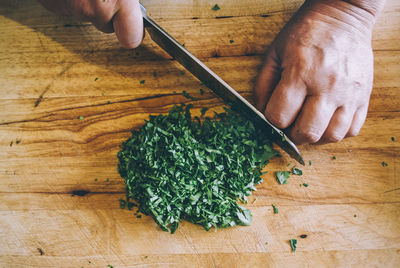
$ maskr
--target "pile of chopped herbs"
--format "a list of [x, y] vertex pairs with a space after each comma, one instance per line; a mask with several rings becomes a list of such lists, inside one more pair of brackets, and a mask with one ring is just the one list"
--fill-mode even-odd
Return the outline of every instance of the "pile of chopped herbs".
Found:
[[262, 182], [262, 170], [270, 158], [278, 154], [272, 147], [269, 141], [255, 128], [251, 122], [228, 109], [221, 113], [214, 113], [213, 117], [192, 118], [190, 110], [192, 105], [174, 105], [167, 115], [150, 116], [149, 120], [137, 131], [132, 130], [132, 137], [122, 144], [122, 150], [118, 153], [119, 163], [118, 169], [120, 174], [125, 180], [127, 191], [127, 201], [132, 200], [138, 207], [139, 212], [152, 216], [157, 224], [164, 230], [174, 233], [182, 219], [201, 225], [208, 231], [211, 227], [220, 228], [238, 225], [249, 225], [252, 219], [251, 212], [237, 202], [247, 203], [247, 197], [256, 189], [255, 185]]

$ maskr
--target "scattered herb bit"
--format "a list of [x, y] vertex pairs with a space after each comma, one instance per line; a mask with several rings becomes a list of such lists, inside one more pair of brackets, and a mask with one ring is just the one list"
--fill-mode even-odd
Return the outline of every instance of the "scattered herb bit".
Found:
[[303, 183], [304, 188], [305, 187], [308, 187], [310, 185], [306, 183]]
[[157, 77], [157, 72], [154, 71], [153, 73], [153, 77]]
[[288, 171], [278, 171], [275, 173], [277, 181], [281, 184], [285, 184], [289, 182], [287, 179], [290, 177], [290, 172]]
[[76, 196], [74, 195], [80, 196], [84, 196], [90, 192], [87, 190], [75, 190], [73, 191], [72, 192], [72, 196]]
[[215, 4], [213, 8], [212, 9], [212, 10], [216, 11], [220, 10], [220, 6], [219, 8], [218, 4]]
[[182, 218], [201, 225], [207, 230], [213, 227], [221, 228], [238, 225], [250, 225], [252, 218], [250, 211], [237, 202], [245, 203], [257, 184], [262, 182], [262, 169], [271, 157], [278, 155], [262, 132], [256, 129], [251, 122], [228, 109], [221, 113], [215, 113], [213, 118], [207, 118], [202, 122], [192, 120], [190, 109], [193, 105], [185, 105], [174, 106], [167, 115], [150, 116], [149, 120], [138, 130], [132, 130], [132, 137], [122, 144], [122, 149], [118, 154], [119, 161], [118, 170], [125, 181], [128, 201], [131, 199], [138, 203], [138, 211], [146, 215], [151, 215], [157, 224], [164, 230], [174, 234]]
[[283, 133], [282, 137], [282, 141], [286, 141], [286, 137]]
[[106, 178], [106, 182], [109, 182], [109, 178]]
[[141, 80], [140, 83], [140, 84], [144, 85], [142, 84], [145, 84], [145, 80]]
[[293, 162], [289, 162], [287, 165], [287, 167], [291, 167], [290, 166], [292, 163]]
[[205, 116], [204, 115], [208, 110], [208, 108], [207, 107], [203, 107], [201, 110], [201, 116]]
[[108, 264], [107, 267], [110, 268], [115, 268], [113, 266]]
[[304, 239], [308, 237], [307, 236], [306, 234], [302, 234], [301, 236], [300, 234], [300, 238]]
[[354, 213], [354, 217], [357, 217], [356, 213], [355, 215]]
[[201, 87], [200, 89], [200, 94], [203, 95], [204, 95], [204, 91]]
[[381, 164], [383, 167], [387, 167], [388, 165], [388, 163], [384, 162], [383, 160]]
[[302, 175], [303, 173], [301, 172], [303, 171], [297, 168], [295, 166], [292, 171], [292, 174], [295, 175]]
[[310, 159], [309, 161], [309, 165], [311, 166], [312, 165], [312, 161]]
[[185, 49], [185, 43], [184, 43], [182, 45]]
[[96, 179], [95, 177], [94, 181], [98, 181], [97, 177]]
[[272, 205], [274, 213], [274, 214], [278, 214], [278, 209], [273, 203]]
[[335, 156], [333, 156], [332, 159], [335, 160], [338, 158]]
[[150, 256], [145, 256], [145, 260], [146, 259]]
[[181, 75], [185, 75], [185, 71], [183, 69], [181, 72]]
[[107, 104], [111, 104], [111, 103], [110, 99], [108, 102], [107, 100]]
[[290, 244], [293, 252], [295, 252], [297, 247], [297, 239], [290, 239], [289, 242], [290, 240]]
[[198, 99], [190, 95], [184, 90], [183, 92], [182, 90], [182, 95], [188, 99], [194, 100], [198, 100]]
[[20, 144], [21, 142], [22, 141], [18, 139], [14, 142], [17, 144]]
[[118, 201], [120, 202], [120, 208], [123, 209], [126, 207], [127, 202], [123, 199], [122, 198]]
[[393, 137], [390, 138], [392, 139], [390, 140], [395, 141], [395, 138]]
[[143, 217], [140, 215], [135, 216], [138, 218], [139, 218]]
[[93, 80], [96, 81], [98, 80], [98, 77], [97, 77]]
[[79, 121], [80, 120], [84, 120], [84, 116], [78, 116]]
[[253, 205], [255, 202], [256, 202], [258, 198], [256, 196], [252, 202]]
[[232, 40], [229, 40], [230, 44], [234, 43], [234, 40], [230, 39]]
[[13, 141], [10, 142], [10, 147], [12, 147], [13, 143]]

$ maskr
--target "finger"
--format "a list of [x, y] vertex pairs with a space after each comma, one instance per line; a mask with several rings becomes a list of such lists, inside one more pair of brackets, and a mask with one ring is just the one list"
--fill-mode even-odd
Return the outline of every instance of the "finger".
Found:
[[319, 141], [321, 137], [324, 133], [328, 126], [333, 114], [336, 110], [336, 106], [328, 102], [325, 97], [317, 96], [309, 96], [306, 100], [298, 117], [295, 122], [293, 127], [290, 131], [290, 135], [296, 144], [315, 143]]
[[256, 108], [263, 113], [264, 113], [267, 103], [271, 95], [273, 90], [280, 80], [280, 76], [281, 70], [279, 66], [278, 59], [275, 49], [272, 47], [267, 53], [262, 69], [257, 78], [257, 79], [254, 91], [256, 103]]
[[368, 104], [361, 106], [355, 113], [352, 121], [351, 126], [346, 135], [346, 137], [353, 137], [358, 135], [366, 119], [368, 108]]
[[113, 27], [117, 37], [122, 46], [126, 48], [135, 48], [139, 46], [142, 40], [143, 36], [143, 20], [141, 11], [138, 0], [122, 0], [119, 9], [113, 19]]
[[268, 120], [279, 128], [286, 128], [293, 123], [301, 108], [303, 104], [307, 94], [307, 90], [305, 84], [301, 81], [289, 74], [289, 71], [284, 70], [281, 79], [278, 84], [273, 91], [271, 96], [266, 106], [265, 115]]
[[352, 123], [354, 115], [354, 109], [347, 109], [344, 107], [339, 107], [334, 113], [330, 121], [328, 126], [318, 144], [322, 144], [341, 141], [346, 135], [348, 132]]

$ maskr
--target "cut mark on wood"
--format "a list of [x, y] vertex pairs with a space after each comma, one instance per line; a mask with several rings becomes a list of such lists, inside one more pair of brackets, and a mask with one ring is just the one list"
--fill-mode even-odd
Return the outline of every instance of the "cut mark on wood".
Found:
[[87, 190], [75, 190], [73, 191], [72, 192], [72, 196], [76, 196], [74, 195], [80, 196], [84, 196], [88, 194], [89, 193], [91, 192]]
[[44, 252], [41, 248], [37, 248], [38, 251], [41, 256], [45, 254]]
[[383, 192], [386, 193], [387, 193], [395, 191], [400, 190], [400, 188], [397, 188]]
[[234, 16], [218, 16], [214, 18], [219, 19], [223, 19], [227, 18], [231, 18]]

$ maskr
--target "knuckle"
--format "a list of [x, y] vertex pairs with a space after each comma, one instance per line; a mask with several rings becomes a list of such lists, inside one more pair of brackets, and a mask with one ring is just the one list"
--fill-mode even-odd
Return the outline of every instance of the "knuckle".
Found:
[[338, 142], [342, 140], [343, 140], [344, 137], [345, 136], [339, 133], [332, 133], [326, 137], [327, 141], [330, 142], [334, 142], [332, 143]]
[[299, 130], [298, 134], [303, 138], [301, 139], [308, 143], [315, 143], [319, 141], [322, 135], [315, 131], [307, 130]]
[[278, 112], [272, 112], [268, 111], [268, 107], [267, 109], [266, 116], [269, 121], [273, 124], [279, 128], [284, 128], [288, 127], [288, 120], [284, 113]]
[[360, 132], [360, 129], [359, 128], [355, 129], [357, 128], [351, 128], [348, 133], [347, 136], [348, 137], [353, 137], [357, 136]]

